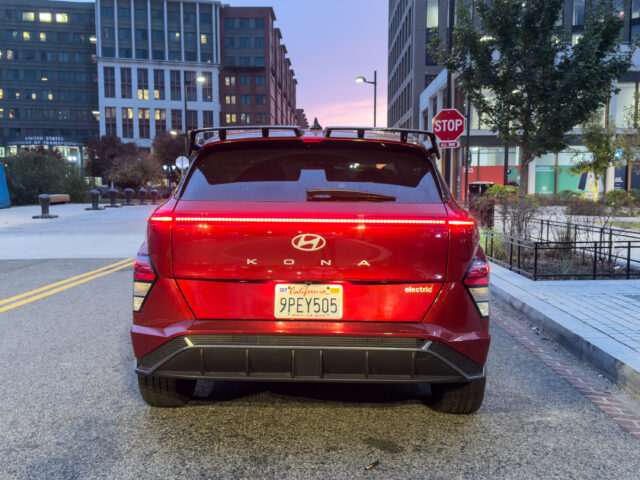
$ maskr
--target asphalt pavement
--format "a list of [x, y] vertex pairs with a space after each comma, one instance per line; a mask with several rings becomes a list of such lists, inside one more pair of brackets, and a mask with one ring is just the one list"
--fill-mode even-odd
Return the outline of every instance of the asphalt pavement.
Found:
[[[427, 386], [400, 386], [200, 382], [194, 400], [180, 409], [151, 409], [140, 398], [133, 369], [134, 359], [129, 340], [131, 309], [131, 266], [0, 313], [0, 446], [0, 479], [201, 479], [310, 478], [541, 479], [637, 479], [640, 468], [640, 442], [493, 322], [485, 402], [476, 415], [458, 416], [435, 413], [422, 403], [430, 394]], [[114, 263], [124, 257], [109, 259], [41, 260], [0, 260], [0, 302], [8, 297]], [[625, 396], [597, 374], [551, 344], [558, 355], [617, 396]], [[492, 318], [507, 321], [513, 314], [494, 302]], [[363, 470], [372, 461], [380, 461], [373, 470]]]

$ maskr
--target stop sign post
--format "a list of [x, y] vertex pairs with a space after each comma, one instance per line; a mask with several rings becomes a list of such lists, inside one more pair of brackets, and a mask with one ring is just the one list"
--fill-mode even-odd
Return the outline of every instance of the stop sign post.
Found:
[[457, 141], [460, 136], [464, 133], [466, 121], [465, 117], [455, 109], [442, 109], [433, 119], [433, 130], [435, 134], [440, 140], [439, 147], [444, 148], [457, 148], [459, 145]]

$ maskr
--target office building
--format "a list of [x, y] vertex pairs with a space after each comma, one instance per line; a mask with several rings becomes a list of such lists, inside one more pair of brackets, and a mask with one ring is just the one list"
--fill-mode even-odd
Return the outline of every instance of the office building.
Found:
[[272, 8], [264, 7], [233, 7], [225, 6], [221, 12], [221, 35], [222, 65], [220, 90], [221, 110], [221, 125], [226, 126], [232, 125], [255, 124], [289, 125], [296, 123], [296, 87], [297, 83], [286, 48], [282, 42], [282, 35], [279, 29], [274, 27], [275, 14]]
[[94, 26], [94, 3], [33, 0], [0, 0], [0, 129], [0, 157], [15, 153], [20, 149], [36, 145], [57, 149], [69, 161], [82, 163], [88, 140], [98, 136], [98, 108]]
[[220, 55], [220, 13], [222, 6], [219, 2], [208, 0], [192, 1], [140, 0], [98, 0], [96, 11], [98, 90], [100, 109], [100, 135], [118, 135], [124, 141], [134, 141], [143, 148], [150, 148], [156, 133], [173, 130], [177, 132], [219, 125], [220, 111], [219, 93]]

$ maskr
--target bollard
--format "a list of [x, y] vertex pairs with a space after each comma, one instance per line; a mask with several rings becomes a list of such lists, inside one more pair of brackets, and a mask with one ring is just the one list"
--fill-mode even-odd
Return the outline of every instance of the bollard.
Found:
[[153, 205], [157, 205], [158, 191], [157, 189], [153, 189], [150, 191], [151, 197], [151, 204]]
[[136, 205], [132, 202], [134, 191], [134, 190], [130, 188], [125, 188], [124, 191], [126, 200], [124, 204], [126, 206], [132, 206]]
[[38, 196], [42, 211], [41, 215], [35, 215], [31, 217], [34, 219], [49, 219], [56, 218], [59, 216], [49, 214], [50, 198], [49, 194], [42, 194]]
[[91, 196], [92, 200], [92, 207], [88, 207], [84, 209], [87, 210], [104, 210], [104, 207], [99, 207], [98, 204], [98, 200], [100, 195], [100, 191], [96, 189], [94, 189], [89, 192]]
[[108, 208], [120, 208], [122, 205], [116, 203], [117, 191], [117, 190], [112, 188], [108, 190], [108, 192], [110, 200], [110, 205], [105, 206]]
[[139, 195], [140, 205], [146, 205], [146, 201], [147, 191], [144, 187], [141, 187], [139, 190]]

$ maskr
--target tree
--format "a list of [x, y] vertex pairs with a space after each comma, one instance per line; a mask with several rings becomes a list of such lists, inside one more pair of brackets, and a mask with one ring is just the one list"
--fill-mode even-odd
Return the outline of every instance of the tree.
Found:
[[580, 153], [573, 157], [578, 159], [575, 164], [571, 166], [570, 171], [575, 174], [592, 173], [594, 178], [594, 202], [598, 202], [598, 196], [599, 182], [605, 171], [614, 161], [616, 157], [616, 152], [619, 148], [616, 139], [616, 129], [609, 121], [606, 126], [602, 124], [602, 112], [598, 112], [583, 126], [582, 141], [583, 145], [588, 148], [588, 152]]
[[150, 182], [160, 182], [163, 177], [163, 171], [161, 166], [152, 156], [145, 152], [139, 152], [136, 157], [122, 157], [116, 160], [107, 174], [107, 178], [118, 186], [124, 188], [132, 188], [136, 189]]
[[182, 134], [176, 135], [172, 135], [166, 132], [156, 134], [152, 144], [153, 158], [161, 165], [165, 165], [169, 167], [175, 164], [176, 158], [182, 155], [185, 155], [185, 136]]
[[107, 177], [108, 172], [111, 170], [118, 159], [137, 157], [138, 153], [138, 147], [134, 142], [123, 143], [118, 136], [111, 135], [109, 136], [103, 136], [98, 140], [93, 139], [88, 142], [87, 160], [85, 166], [88, 174], [95, 177]]
[[[453, 47], [450, 52], [440, 37], [431, 42], [430, 48], [437, 61], [453, 72], [457, 72], [460, 87], [482, 118], [499, 137], [520, 147], [520, 196], [526, 195], [528, 182], [528, 166], [535, 157], [550, 152], [559, 152], [567, 147], [565, 135], [577, 125], [585, 123], [595, 112], [606, 104], [613, 90], [613, 82], [629, 69], [636, 43], [622, 48], [620, 32], [624, 20], [612, 9], [610, 0], [591, 0], [585, 20], [583, 37], [574, 45], [569, 44], [565, 31], [555, 26], [564, 4], [564, 0], [529, 0], [525, 2], [506, 0], [458, 0], [457, 18], [458, 22], [454, 32]], [[475, 28], [476, 19], [482, 27]]]

